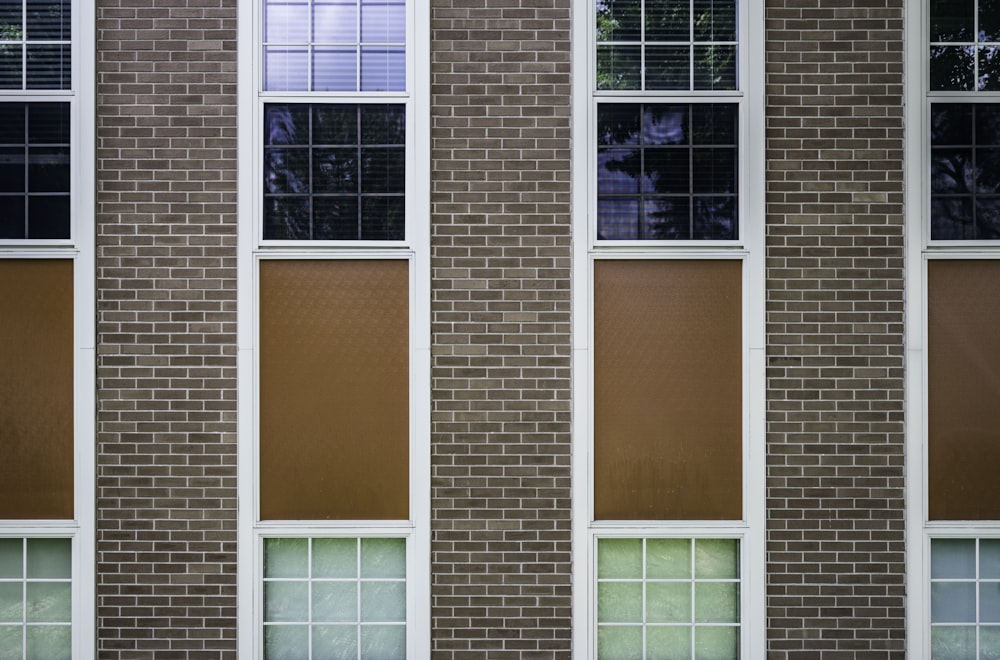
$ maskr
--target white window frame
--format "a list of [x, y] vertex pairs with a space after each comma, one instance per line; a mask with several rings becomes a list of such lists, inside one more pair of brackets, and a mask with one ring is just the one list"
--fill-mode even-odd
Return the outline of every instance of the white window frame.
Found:
[[[580, 660], [597, 658], [596, 554], [597, 538], [624, 537], [734, 538], [740, 541], [740, 652], [743, 659], [766, 656], [765, 414], [764, 135], [764, 12], [761, 0], [738, 4], [738, 89], [734, 91], [596, 91], [596, 59], [595, 0], [577, 0], [573, 26], [572, 79], [587, 82], [574, 86], [573, 104], [584, 111], [574, 113], [572, 128], [573, 149], [573, 234], [585, 238], [574, 242], [573, 253], [573, 384], [573, 584], [573, 657]], [[734, 260], [742, 263], [743, 357], [743, 468], [743, 519], [736, 521], [595, 521], [593, 514], [593, 336], [593, 270], [595, 262], [603, 259], [708, 260]], [[598, 102], [667, 103], [733, 102], [739, 105], [738, 178], [739, 229], [737, 240], [645, 240], [627, 241], [597, 240], [597, 194], [596, 119]]]
[[96, 149], [95, 88], [96, 8], [93, 0], [74, 0], [72, 8], [71, 84], [69, 90], [0, 90], [0, 102], [60, 101], [70, 104], [71, 133], [70, 162], [71, 202], [70, 237], [66, 239], [0, 239], [0, 259], [72, 260], [73, 264], [73, 386], [74, 516], [72, 520], [0, 520], [0, 537], [13, 538], [59, 537], [72, 539], [72, 658], [83, 660], [96, 656], [96, 530], [95, 507], [96, 478], [96, 397], [94, 382], [96, 373], [95, 212], [95, 163]]
[[905, 222], [906, 247], [905, 260], [905, 305], [908, 310], [905, 341], [907, 402], [905, 410], [906, 494], [906, 588], [907, 598], [906, 631], [908, 658], [931, 658], [930, 543], [932, 538], [994, 538], [1000, 536], [1000, 521], [930, 521], [928, 513], [927, 401], [928, 381], [927, 330], [928, 326], [927, 276], [928, 264], [931, 260], [1000, 259], [1000, 240], [932, 240], [930, 232], [930, 109], [932, 102], [1000, 103], [1000, 92], [977, 91], [961, 92], [929, 90], [929, 0], [915, 3], [905, 15], [905, 31], [907, 35], [905, 106]]
[[[238, 586], [243, 604], [238, 613], [238, 653], [241, 658], [263, 658], [263, 539], [267, 537], [389, 537], [406, 539], [406, 629], [408, 657], [424, 657], [430, 653], [430, 227], [430, 157], [429, 58], [430, 8], [425, 1], [409, 0], [407, 8], [406, 92], [272, 92], [263, 90], [262, 51], [263, 0], [239, 0], [239, 43], [250, 45], [239, 50], [239, 149], [238, 322], [238, 451], [239, 479]], [[258, 275], [260, 262], [275, 259], [363, 260], [405, 260], [409, 270], [409, 519], [405, 520], [373, 521], [262, 521], [259, 516], [258, 439]], [[265, 103], [400, 103], [406, 106], [406, 229], [403, 241], [292, 241], [264, 240], [262, 215], [263, 111]]]

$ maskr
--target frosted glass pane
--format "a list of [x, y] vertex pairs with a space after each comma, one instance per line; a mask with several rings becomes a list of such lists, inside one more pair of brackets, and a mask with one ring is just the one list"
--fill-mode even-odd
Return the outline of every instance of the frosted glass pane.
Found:
[[646, 543], [646, 577], [653, 579], [664, 578], [683, 579], [691, 577], [691, 539], [649, 539]]
[[375, 626], [361, 626], [361, 650], [360, 659], [365, 660], [403, 660], [406, 656], [406, 633], [405, 626], [401, 625], [394, 626], [379, 625]]
[[405, 621], [406, 612], [405, 593], [405, 582], [361, 582], [361, 621], [370, 622], [388, 622]]
[[931, 579], [948, 578], [975, 578], [975, 539], [932, 539], [931, 544]]
[[23, 547], [23, 543], [22, 539], [16, 538], [2, 538], [0, 541], [0, 578], [19, 578], [23, 577], [23, 558], [22, 553]]
[[306, 48], [289, 48], [276, 46], [264, 48], [264, 89], [270, 91], [308, 91], [308, 54]]
[[27, 577], [48, 579], [71, 578], [71, 539], [45, 538], [27, 539]]
[[980, 561], [980, 571], [979, 576], [983, 579], [1000, 579], [1000, 539], [981, 539], [979, 553]]
[[308, 578], [308, 546], [309, 540], [304, 538], [287, 538], [283, 539], [272, 538], [264, 540], [264, 578]]
[[975, 657], [976, 637], [975, 626], [945, 627], [935, 627], [931, 628], [932, 656], [933, 660], [968, 660]]
[[355, 48], [334, 47], [317, 47], [314, 52], [313, 91], [357, 91], [357, 56]]
[[690, 660], [691, 656], [692, 634], [691, 628], [684, 626], [672, 626], [670, 627], [648, 627], [646, 635], [646, 660]]
[[23, 583], [0, 583], [0, 622], [21, 622], [23, 617], [22, 610], [23, 600], [24, 596], [23, 591]]
[[695, 544], [695, 579], [734, 579], [739, 577], [739, 564], [738, 541], [733, 539], [696, 539]]
[[739, 630], [735, 627], [711, 627], [697, 626], [695, 630], [695, 660], [722, 660], [735, 659], [739, 657]]
[[661, 583], [651, 582], [646, 585], [646, 621], [657, 623], [676, 623], [692, 621], [692, 607], [691, 584], [686, 582], [676, 583]]
[[322, 622], [354, 622], [358, 621], [357, 592], [357, 582], [313, 582], [313, 621]]
[[26, 621], [31, 622], [71, 622], [71, 583], [28, 583], [26, 589]]
[[642, 539], [598, 539], [598, 578], [627, 578], [640, 579], [642, 575]]
[[301, 660], [308, 657], [309, 627], [304, 625], [296, 626], [264, 626], [264, 646], [265, 660]]
[[377, 538], [361, 539], [361, 577], [366, 578], [405, 578], [405, 539]]
[[638, 582], [627, 582], [623, 583], [611, 582], [598, 582], [598, 622], [642, 622], [642, 584]]
[[931, 583], [931, 621], [937, 623], [955, 623], [974, 622], [976, 605], [975, 598], [975, 583]]
[[378, 0], [371, 2], [362, 1], [361, 13], [362, 23], [361, 28], [362, 42], [369, 43], [375, 42], [382, 43], [401, 43], [405, 41], [405, 4]]
[[272, 42], [295, 43], [309, 43], [309, 13], [308, 2], [277, 2], [272, 0], [267, 3], [265, 9], [265, 41]]
[[308, 582], [266, 582], [264, 586], [264, 620], [268, 622], [303, 622], [308, 621], [308, 608], [309, 604], [308, 595]]
[[381, 48], [361, 48], [361, 91], [403, 91], [405, 87], [405, 51], [401, 48]]
[[7, 658], [22, 658], [22, 628], [19, 626], [15, 627], [9, 626], [0, 626], [0, 657]]
[[312, 574], [313, 578], [357, 578], [357, 539], [313, 539]]
[[642, 657], [642, 628], [638, 626], [598, 626], [598, 657], [602, 660], [634, 660]]
[[314, 43], [352, 42], [356, 42], [357, 30], [357, 8], [355, 3], [329, 2], [315, 2], [314, 7]]
[[70, 660], [72, 655], [71, 648], [71, 626], [27, 626], [25, 640], [26, 660]]
[[980, 582], [980, 622], [1000, 623], [1000, 583], [996, 582]]
[[980, 656], [981, 660], [1000, 660], [1000, 627], [990, 626], [984, 626], [980, 628]]
[[695, 583], [695, 621], [702, 623], [730, 623], [737, 622], [739, 618], [739, 583]]
[[327, 660], [356, 660], [358, 655], [358, 629], [356, 625], [345, 626], [319, 625], [313, 627], [313, 656]]

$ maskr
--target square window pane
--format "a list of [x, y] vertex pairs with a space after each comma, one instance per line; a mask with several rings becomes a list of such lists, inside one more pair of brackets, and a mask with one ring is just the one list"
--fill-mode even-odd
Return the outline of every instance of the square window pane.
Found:
[[264, 578], [308, 578], [308, 546], [309, 540], [304, 538], [265, 538], [264, 543]]
[[309, 42], [309, 2], [294, 1], [266, 0], [264, 11], [264, 40], [268, 42], [303, 44]]
[[[979, 0], [979, 12], [978, 21], [979, 41], [995, 42], [1000, 41], [1000, 7], [996, 4], [996, 0]], [[965, 2], [970, 2], [970, 0], [965, 0]]]
[[342, 197], [316, 197], [314, 202], [315, 210], [312, 235], [306, 237], [316, 240], [357, 240], [361, 238], [359, 212], [359, 202], [357, 197]]
[[599, 581], [597, 587], [597, 613], [598, 621], [602, 623], [633, 622], [641, 622], [643, 617], [643, 584], [639, 582], [609, 582]]
[[0, 238], [18, 239], [27, 238], [27, 233], [25, 211], [25, 198], [22, 196], [15, 197], [7, 196], [0, 196], [0, 206], [5, 209], [5, 213], [0, 216]]
[[735, 0], [694, 0], [694, 37], [696, 41], [735, 41], [737, 37], [737, 8]]
[[360, 144], [369, 146], [380, 145], [405, 145], [405, 107], [401, 105], [373, 105], [361, 107], [361, 135]]
[[688, 623], [693, 622], [691, 582], [648, 582], [646, 586], [646, 621], [654, 623]]
[[687, 626], [651, 626], [646, 628], [646, 660], [690, 660], [692, 649], [692, 628]]
[[28, 201], [28, 238], [37, 239], [56, 239], [69, 238], [71, 220], [70, 195], [63, 195], [29, 196]]
[[406, 620], [406, 586], [404, 581], [379, 581], [373, 582], [361, 581], [361, 622], [401, 622]]
[[267, 46], [264, 49], [264, 89], [268, 91], [308, 91], [309, 74], [308, 49], [303, 47]]
[[311, 229], [310, 212], [311, 206], [308, 198], [278, 197], [264, 197], [264, 238], [272, 240], [308, 240], [312, 238]]
[[71, 582], [28, 582], [26, 586], [26, 600], [25, 609], [27, 622], [32, 623], [47, 622], [68, 623], [71, 619], [72, 602], [71, 597]]
[[598, 579], [615, 578], [641, 579], [643, 575], [643, 554], [642, 539], [627, 539], [607, 538], [598, 540]]
[[20, 659], [23, 653], [23, 629], [20, 625], [16, 626], [12, 626], [0, 625], [0, 657]]
[[645, 90], [684, 90], [691, 89], [691, 51], [689, 46], [666, 46], [653, 45], [645, 47]]
[[647, 539], [646, 544], [646, 573], [648, 579], [691, 579], [691, 539], [678, 539], [666, 538], [664, 539]]
[[975, 237], [981, 239], [996, 239], [1000, 238], [1000, 198], [996, 197], [978, 197], [976, 203], [975, 208], [976, 212], [975, 221]]
[[6, 582], [0, 583], [0, 623], [19, 623], [23, 621], [24, 587], [24, 583], [19, 581], [17, 582]]
[[[349, 146], [356, 147], [359, 143], [359, 106], [354, 104], [317, 104], [312, 106], [312, 145]], [[361, 117], [367, 117], [374, 112], [370, 107], [366, 106], [360, 112]], [[305, 136], [305, 143], [309, 142], [308, 132]]]
[[305, 625], [288, 626], [284, 625], [264, 625], [264, 654], [265, 660], [301, 660], [309, 657], [309, 627]]
[[28, 148], [28, 192], [70, 192], [70, 156], [68, 148]]
[[406, 572], [405, 559], [406, 543], [405, 539], [397, 538], [366, 538], [361, 540], [361, 578], [405, 578]]
[[403, 195], [392, 196], [367, 197], [362, 200], [362, 215], [361, 238], [365, 240], [403, 240], [405, 236], [405, 208]]
[[688, 194], [692, 191], [691, 168], [691, 151], [686, 147], [646, 148], [643, 162], [644, 190], [666, 195], [673, 194]]
[[[686, 104], [646, 104], [642, 110], [642, 139], [645, 146], [661, 145], [685, 145], [689, 143], [691, 135], [689, 126], [692, 107]], [[700, 106], [694, 106], [697, 110], [695, 117], [702, 112]]]
[[940, 538], [931, 540], [931, 579], [938, 579], [974, 579], [976, 575], [976, 539], [960, 539]]
[[312, 641], [313, 657], [320, 658], [324, 660], [357, 660], [358, 654], [358, 627], [354, 625], [347, 626], [319, 625], [312, 627]]
[[359, 193], [358, 148], [332, 148], [330, 149], [315, 149], [312, 154], [313, 182], [313, 190], [317, 193], [346, 193], [355, 194]]
[[313, 538], [312, 572], [313, 578], [357, 578], [358, 546], [358, 539], [350, 538]]
[[62, 145], [69, 146], [70, 140], [70, 108], [68, 103], [36, 103], [27, 105], [28, 123], [27, 142], [32, 145], [43, 144]]
[[638, 198], [598, 198], [598, 221], [597, 231], [599, 240], [637, 240], [641, 238], [639, 233], [640, 217], [640, 202]]
[[733, 582], [696, 582], [694, 591], [695, 611], [695, 621], [701, 623], [733, 623], [739, 621], [739, 583]]
[[62, 538], [35, 538], [27, 540], [27, 577], [45, 579], [71, 579], [71, 561], [72, 547], [70, 539]]
[[0, 89], [23, 89], [23, 46], [19, 44], [0, 44]]
[[975, 227], [973, 223], [973, 209], [971, 197], [932, 197], [931, 204], [931, 235], [934, 240], [949, 240], [972, 239], [976, 238]]
[[643, 637], [643, 628], [639, 626], [598, 626], [597, 641], [597, 655], [602, 660], [635, 660], [642, 657]]
[[599, 195], [634, 194], [639, 193], [639, 179], [636, 175], [640, 168], [642, 151], [638, 149], [631, 150], [617, 149], [598, 150], [597, 159], [597, 191]]
[[932, 656], [933, 660], [968, 660], [975, 657], [976, 641], [976, 628], [972, 626], [932, 626], [931, 631]]
[[313, 59], [313, 91], [354, 91], [358, 90], [357, 71], [357, 51], [355, 47], [318, 47], [314, 50]]
[[738, 107], [734, 104], [714, 103], [716, 104], [700, 104], [691, 106], [691, 143], [695, 145], [728, 145], [736, 148], [738, 140]]
[[357, 582], [351, 581], [317, 581], [312, 584], [313, 599], [312, 612], [312, 620], [319, 622], [358, 622], [358, 587]]
[[597, 145], [602, 146], [615, 146], [638, 145], [640, 140], [641, 128], [642, 106], [637, 104], [609, 104], [599, 104], [597, 114]]
[[405, 89], [405, 52], [403, 48], [363, 47], [361, 51], [361, 91], [401, 91]]
[[740, 577], [739, 570], [739, 541], [735, 539], [695, 539], [695, 579], [736, 579]]
[[71, 0], [26, 0], [26, 39], [50, 41], [59, 40], [68, 41], [71, 37]]
[[61, 626], [29, 626], [25, 629], [25, 640], [26, 652], [25, 656], [27, 660], [70, 660], [72, 656], [72, 645], [71, 626], [67, 625]]
[[309, 106], [296, 104], [267, 104], [264, 111], [264, 144], [268, 146], [273, 145], [308, 145], [310, 141], [310, 121]]
[[[691, 18], [689, 4], [675, 0], [645, 0], [645, 38], [647, 42], [662, 41], [690, 41]], [[638, 35], [634, 38], [638, 39]]]
[[694, 90], [737, 90], [737, 51], [736, 46], [726, 45], [694, 46]]
[[265, 581], [264, 586], [264, 622], [307, 622], [309, 618], [309, 583], [305, 581]]
[[67, 44], [42, 44], [38, 45], [28, 44], [26, 51], [27, 62], [26, 73], [26, 87], [30, 89], [69, 89], [71, 80], [71, 46]]
[[[638, 41], [641, 37], [642, 14], [641, 9], [642, 5], [639, 0], [597, 0], [596, 4], [597, 32], [597, 41]], [[646, 10], [656, 12], [655, 5]], [[659, 21], [654, 15], [653, 22]]]
[[964, 623], [976, 621], [976, 586], [974, 582], [931, 582], [931, 620], [935, 623]]
[[389, 148], [361, 148], [362, 170], [361, 175], [362, 193], [405, 193], [405, 149], [397, 147]]
[[362, 0], [361, 7], [361, 41], [367, 43], [401, 43], [405, 41], [405, 4], [401, 2], [394, 2], [390, 0]]
[[738, 238], [737, 231], [738, 226], [737, 221], [738, 213], [737, 200], [736, 196], [705, 196], [692, 198], [692, 239], [699, 240], [734, 240]]
[[979, 619], [981, 622], [994, 623], [1000, 623], [1000, 582], [981, 582], [979, 586], [980, 596], [980, 602]]
[[647, 198], [643, 204], [642, 232], [640, 239], [661, 240], [689, 240], [694, 237], [692, 231], [690, 197], [666, 197]]
[[994, 626], [982, 626], [980, 629], [980, 658], [983, 660], [1000, 660], [1000, 627]]
[[362, 660], [402, 660], [406, 658], [406, 630], [404, 625], [375, 625], [373, 626], [362, 626], [360, 631], [361, 643], [361, 652], [360, 656]]
[[736, 192], [737, 186], [737, 163], [736, 150], [732, 148], [700, 148], [692, 150], [692, 180], [694, 193], [715, 194], [732, 194]]
[[930, 90], [935, 91], [971, 91], [975, 88], [973, 78], [974, 72], [974, 50], [972, 46], [936, 46], [930, 48]]
[[626, 46], [609, 45], [597, 47], [597, 73], [596, 82], [598, 90], [636, 90], [640, 88], [641, 78], [641, 46]]
[[739, 631], [737, 627], [714, 626], [696, 626], [695, 631], [695, 660], [717, 660], [730, 659], [735, 660], [739, 657]]
[[977, 139], [982, 140], [981, 131], [978, 124], [980, 113], [976, 112], [976, 122], [973, 121], [973, 104], [934, 103], [931, 107], [931, 145], [936, 146], [971, 146], [973, 142], [973, 127], [976, 126]]

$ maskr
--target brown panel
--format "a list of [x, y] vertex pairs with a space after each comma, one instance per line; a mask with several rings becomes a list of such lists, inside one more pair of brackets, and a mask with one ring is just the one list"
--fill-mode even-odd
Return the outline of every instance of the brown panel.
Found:
[[928, 460], [929, 517], [933, 520], [1000, 520], [1000, 260], [932, 260], [928, 264]]
[[73, 262], [69, 260], [31, 260], [9, 259], [0, 261], [0, 308], [4, 313], [0, 325], [0, 483], [0, 519], [74, 519], [73, 366]]
[[408, 263], [401, 260], [291, 260], [260, 262], [260, 518], [272, 520], [333, 519], [408, 519], [409, 403]]
[[740, 261], [604, 260], [595, 262], [594, 514], [596, 519], [655, 520], [741, 519], [742, 513], [742, 358], [741, 265]]

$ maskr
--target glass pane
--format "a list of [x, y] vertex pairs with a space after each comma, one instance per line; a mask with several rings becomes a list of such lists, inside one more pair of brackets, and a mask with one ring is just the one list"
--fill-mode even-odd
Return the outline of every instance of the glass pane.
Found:
[[735, 41], [737, 37], [737, 9], [735, 0], [694, 0], [694, 37], [696, 41]]
[[596, 28], [598, 41], [638, 41], [641, 37], [641, 0], [597, 0], [596, 7]]
[[978, 193], [1000, 193], [1000, 149], [994, 148], [977, 148], [975, 152], [976, 166], [976, 175], [975, 188]]
[[598, 600], [597, 614], [599, 622], [641, 622], [643, 614], [643, 602], [642, 598], [643, 586], [642, 582], [598, 582], [597, 588], [598, 592], [597, 596]]
[[644, 237], [639, 234], [640, 216], [640, 205], [638, 199], [615, 199], [598, 199], [598, 222], [597, 231], [599, 240], [637, 240]]
[[357, 548], [358, 540], [352, 538], [338, 539], [313, 539], [312, 574], [313, 578], [357, 578]]
[[324, 660], [356, 660], [358, 656], [358, 629], [356, 625], [346, 626], [317, 625], [312, 627], [312, 643], [313, 657], [320, 658]]
[[1000, 539], [981, 539], [979, 542], [979, 576], [983, 579], [1000, 579]]
[[629, 150], [617, 149], [604, 149], [597, 152], [597, 190], [599, 195], [630, 194], [639, 194], [639, 179], [635, 174], [640, 168], [642, 150], [638, 149]]
[[737, 627], [697, 626], [695, 630], [695, 660], [718, 660], [739, 658], [739, 631]]
[[405, 539], [393, 538], [367, 538], [361, 540], [361, 578], [405, 578]]
[[70, 109], [68, 103], [38, 103], [28, 105], [28, 143], [36, 145], [41, 144], [56, 144], [68, 146], [70, 141]]
[[310, 144], [309, 121], [309, 106], [301, 105], [267, 104], [264, 109], [264, 145], [306, 145]]
[[25, 214], [25, 199], [22, 197], [15, 198], [7, 196], [0, 196], [0, 204], [6, 210], [4, 214], [0, 215], [0, 238], [25, 238], [27, 234]]
[[973, 148], [933, 148], [931, 154], [931, 190], [935, 193], [968, 193], [972, 191], [975, 185], [975, 170], [973, 166]]
[[642, 138], [645, 145], [679, 145], [688, 144], [690, 131], [689, 122], [692, 107], [696, 108], [695, 118], [704, 110], [713, 106], [694, 106], [682, 105], [650, 104], [645, 106], [642, 111]]
[[690, 208], [690, 199], [686, 197], [659, 197], [646, 199], [643, 206], [642, 233], [639, 239], [668, 240], [688, 240], [692, 238]]
[[[317, 145], [324, 145], [357, 146], [359, 141], [359, 117], [358, 106], [353, 104], [345, 105], [328, 105], [318, 104], [312, 106], [312, 144]], [[366, 106], [361, 112], [362, 116], [366, 116], [373, 111]]]
[[69, 622], [71, 618], [71, 584], [67, 582], [29, 582], [26, 586], [26, 621], [31, 622]]
[[359, 210], [358, 199], [354, 197], [344, 198], [332, 198], [316, 197], [314, 204], [315, 210], [313, 232], [309, 238], [316, 240], [357, 240], [361, 238], [359, 223]]
[[19, 623], [23, 621], [23, 609], [24, 595], [22, 582], [12, 582], [10, 583], [0, 583], [0, 622], [17, 622]]
[[977, 89], [981, 91], [995, 91], [1000, 90], [1000, 48], [993, 46], [985, 46], [978, 49], [979, 69], [978, 74]]
[[689, 623], [693, 621], [692, 614], [691, 582], [649, 582], [646, 586], [646, 621], [656, 623]]
[[59, 196], [34, 196], [28, 198], [28, 238], [37, 239], [51, 239], [68, 238], [70, 234], [70, 198], [68, 194]]
[[312, 165], [313, 169], [313, 188], [315, 193], [346, 193], [355, 194], [359, 193], [358, 152], [357, 148], [341, 148], [337, 149], [317, 149], [313, 151]]
[[266, 46], [264, 50], [264, 89], [270, 91], [308, 91], [309, 74], [308, 63], [308, 50], [304, 48], [298, 48], [279, 46]]
[[304, 538], [266, 538], [264, 542], [264, 578], [308, 578], [308, 546], [309, 540]]
[[600, 660], [634, 660], [642, 657], [643, 635], [643, 628], [639, 626], [598, 626], [597, 653]]
[[933, 582], [931, 586], [931, 617], [933, 623], [953, 623], [976, 622], [976, 594], [975, 583], [953, 582]]
[[690, 660], [692, 643], [692, 628], [685, 626], [652, 626], [646, 628], [646, 660]]
[[737, 51], [736, 46], [722, 45], [694, 46], [694, 89], [701, 90], [735, 90], [737, 86]]
[[313, 91], [356, 91], [358, 87], [357, 74], [357, 56], [356, 47], [318, 47], [314, 50], [313, 77]]
[[309, 583], [305, 581], [266, 581], [264, 585], [264, 621], [269, 622], [307, 622], [309, 617]]
[[936, 660], [968, 660], [975, 657], [976, 641], [976, 630], [974, 626], [949, 627], [931, 626], [932, 658]]
[[640, 122], [642, 106], [635, 104], [602, 104], [598, 106], [597, 129], [597, 142], [599, 146], [615, 146], [638, 145], [640, 138]]
[[648, 539], [646, 543], [646, 576], [651, 579], [664, 578], [683, 579], [691, 577], [691, 539]]
[[374, 105], [361, 108], [361, 145], [405, 145], [405, 107], [398, 105]]
[[691, 142], [695, 145], [730, 145], [734, 147], [737, 145], [737, 133], [738, 107], [733, 104], [703, 104], [691, 106]]
[[303, 2], [267, 0], [264, 11], [264, 41], [271, 42], [304, 44], [309, 42], [309, 7], [308, 2]]
[[4, 626], [0, 625], [0, 657], [20, 659], [22, 655], [23, 630], [21, 626]]
[[371, 197], [363, 199], [361, 236], [362, 240], [403, 240], [405, 236], [405, 210], [404, 199], [401, 195], [392, 197]]
[[[691, 157], [690, 150], [686, 147], [667, 147], [646, 149], [642, 175], [644, 175], [643, 188], [648, 192], [654, 191], [661, 194], [689, 194], [691, 190]], [[625, 168], [628, 163], [624, 163], [618, 166]]]
[[72, 656], [71, 646], [72, 642], [70, 625], [64, 626], [28, 626], [25, 631], [26, 643], [26, 660], [70, 660]]
[[57, 40], [69, 41], [71, 37], [71, 2], [67, 0], [26, 0], [26, 39], [31, 40], [44, 40], [48, 41]]
[[28, 44], [27, 51], [26, 87], [30, 89], [69, 89], [71, 77], [71, 46], [67, 44], [52, 44], [36, 45]]
[[639, 579], [643, 578], [642, 551], [642, 539], [609, 539], [598, 539], [598, 578], [624, 578]]
[[309, 657], [309, 627], [304, 625], [292, 626], [286, 626], [264, 625], [264, 654], [265, 660], [301, 660]]
[[363, 148], [361, 152], [362, 161], [361, 188], [361, 193], [405, 193], [405, 150], [401, 148]]
[[71, 578], [71, 540], [55, 538], [38, 538], [27, 540], [27, 578], [57, 579], [62, 578], [67, 579]]
[[931, 145], [936, 146], [963, 145], [971, 146], [973, 142], [973, 126], [977, 128], [977, 138], [982, 144], [982, 132], [979, 128], [978, 123], [981, 112], [976, 112], [976, 124], [973, 120], [973, 104], [952, 104], [936, 103], [931, 105]]
[[361, 626], [361, 652], [360, 656], [362, 660], [403, 660], [406, 656], [406, 630], [404, 625], [378, 625], [376, 626]]
[[[981, 146], [986, 145], [991, 145], [1000, 146], [1000, 104], [974, 104], [975, 117], [976, 144]], [[968, 108], [971, 104], [957, 106], [960, 108]]]
[[931, 226], [932, 238], [936, 240], [949, 240], [972, 239], [976, 238], [975, 228], [972, 221], [974, 216], [971, 198], [931, 198]]
[[274, 240], [307, 240], [312, 238], [310, 228], [310, 205], [308, 199], [279, 198], [264, 198], [264, 238]]
[[737, 182], [737, 165], [736, 150], [731, 148], [715, 148], [711, 149], [693, 149], [692, 175], [693, 189], [694, 193], [729, 194], [736, 192]]
[[931, 579], [948, 579], [963, 578], [974, 579], [976, 575], [976, 539], [931, 539]]
[[691, 38], [690, 8], [688, 2], [677, 2], [677, 0], [645, 0], [645, 38], [646, 42], [665, 41], [677, 41], [688, 42]]
[[734, 539], [695, 539], [695, 579], [739, 579], [739, 562], [738, 541]]
[[320, 622], [358, 622], [358, 594], [357, 583], [352, 581], [338, 582], [319, 581], [312, 584], [313, 600], [312, 620]]
[[997, 0], [979, 0], [979, 20], [978, 24], [979, 36], [979, 41], [993, 42], [1000, 41], [1000, 2]]
[[301, 148], [280, 148], [273, 147], [265, 149], [264, 157], [264, 173], [265, 190], [269, 193], [293, 193], [304, 194], [309, 192], [310, 188], [309, 151]]
[[386, 0], [362, 0], [361, 9], [361, 41], [367, 43], [403, 43], [405, 39], [405, 4]]
[[735, 240], [737, 236], [737, 221], [738, 215], [737, 198], [733, 196], [714, 196], [712, 197], [697, 197], [692, 200], [692, 239], [699, 240]]
[[377, 582], [362, 581], [361, 586], [361, 622], [390, 622], [405, 621], [406, 616], [405, 583], [401, 581]]
[[975, 41], [974, 25], [975, 11], [975, 0], [930, 0], [929, 4], [930, 24], [930, 42], [955, 41]]
[[652, 90], [685, 90], [691, 88], [691, 51], [689, 46], [645, 46], [646, 64], [645, 89]]
[[974, 49], [970, 46], [939, 46], [930, 48], [930, 90], [935, 91], [972, 91], [974, 87], [973, 80], [974, 70], [973, 65]]
[[0, 579], [5, 578], [19, 578], [23, 577], [23, 540], [19, 538], [0, 538]]
[[360, 68], [361, 80], [361, 91], [401, 91], [405, 89], [405, 52], [403, 48], [362, 47], [361, 52], [361, 64]]
[[28, 173], [27, 180], [29, 192], [70, 192], [70, 154], [68, 148], [28, 148]]
[[732, 623], [739, 621], [739, 584], [734, 582], [707, 583], [695, 582], [695, 621], [701, 623]]
[[314, 42], [319, 43], [350, 42], [354, 44], [357, 40], [357, 5], [353, 2], [330, 2], [323, 0], [315, 0], [314, 5]]
[[995, 623], [1000, 623], [1000, 583], [996, 582], [981, 582], [979, 587], [980, 593], [980, 605], [979, 620], [982, 622]]
[[983, 660], [1000, 660], [1000, 627], [992, 626], [982, 626], [980, 629], [980, 658]]
[[596, 79], [597, 89], [604, 90], [635, 90], [640, 88], [641, 78], [640, 72], [641, 64], [641, 46], [597, 46], [597, 74]]
[[[19, 44], [5, 44], [0, 47], [0, 89], [23, 89], [23, 47]], [[0, 34], [2, 34], [2, 29], [0, 29]]]

